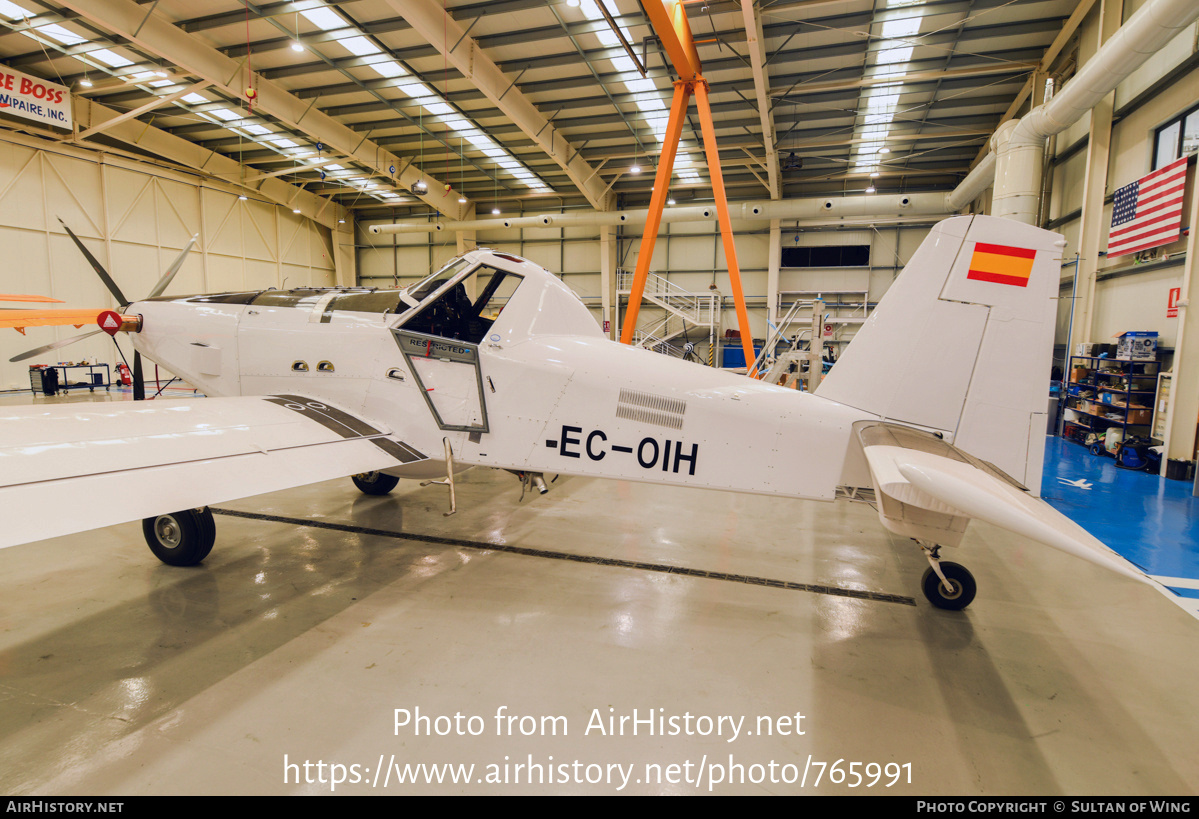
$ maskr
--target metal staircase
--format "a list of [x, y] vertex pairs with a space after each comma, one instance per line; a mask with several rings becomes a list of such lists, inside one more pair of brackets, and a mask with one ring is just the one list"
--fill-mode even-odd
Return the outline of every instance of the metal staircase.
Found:
[[[690, 338], [692, 329], [696, 330], [696, 336], [708, 335], [709, 345], [714, 349], [720, 322], [720, 306], [721, 296], [718, 292], [692, 293], [651, 272], [647, 278], [643, 299], [664, 310], [663, 317], [634, 331], [633, 344], [657, 352], [678, 357], [685, 357], [686, 349], [672, 342], [685, 332]], [[623, 295], [630, 295], [634, 276], [631, 271], [620, 270], [617, 274], [618, 292]]]

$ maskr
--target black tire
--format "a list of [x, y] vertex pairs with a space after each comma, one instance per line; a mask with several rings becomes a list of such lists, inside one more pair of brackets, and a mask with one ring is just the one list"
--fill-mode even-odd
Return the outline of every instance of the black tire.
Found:
[[937, 608], [956, 611], [963, 609], [973, 601], [977, 590], [976, 582], [971, 573], [964, 567], [957, 563], [942, 561], [940, 567], [946, 578], [954, 588], [953, 592], [947, 592], [938, 576], [930, 566], [922, 577], [922, 589], [927, 599]]
[[352, 476], [353, 483], [362, 492], [369, 495], [381, 496], [389, 494], [399, 483], [399, 478], [380, 472], [373, 472], [362, 473]]
[[171, 566], [189, 566], [198, 564], [206, 558], [214, 545], [216, 532], [214, 519], [211, 511], [206, 507], [200, 509], [191, 509], [143, 519], [143, 532], [150, 549], [159, 560]]

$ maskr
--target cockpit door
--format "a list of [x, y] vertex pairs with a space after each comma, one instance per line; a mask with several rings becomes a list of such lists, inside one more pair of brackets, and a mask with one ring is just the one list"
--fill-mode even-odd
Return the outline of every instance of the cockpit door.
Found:
[[433, 293], [399, 320], [399, 328], [391, 330], [440, 429], [481, 434], [489, 431], [478, 346], [488, 334], [522, 280], [521, 275], [482, 263], [473, 269], [445, 269], [451, 274], [440, 273], [418, 286], [416, 290]]
[[482, 379], [479, 367], [479, 350], [476, 344], [403, 330], [392, 330], [408, 366], [438, 425], [441, 430], [485, 433], [489, 431]]

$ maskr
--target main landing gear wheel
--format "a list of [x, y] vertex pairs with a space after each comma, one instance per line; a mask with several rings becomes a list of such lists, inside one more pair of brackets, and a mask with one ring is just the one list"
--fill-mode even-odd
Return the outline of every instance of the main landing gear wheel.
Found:
[[926, 597], [935, 607], [954, 611], [963, 609], [971, 603], [976, 594], [977, 588], [975, 580], [970, 572], [959, 564], [940, 560], [939, 566], [949, 585], [948, 589], [931, 566], [926, 570], [922, 579], [922, 588]]
[[213, 515], [208, 506], [200, 509], [191, 509], [143, 519], [143, 530], [146, 541], [154, 555], [164, 563], [174, 566], [189, 566], [198, 564], [208, 556], [214, 544], [216, 531]]
[[369, 495], [381, 496], [389, 494], [398, 484], [400, 478], [376, 471], [359, 474], [352, 476], [353, 483], [362, 492]]

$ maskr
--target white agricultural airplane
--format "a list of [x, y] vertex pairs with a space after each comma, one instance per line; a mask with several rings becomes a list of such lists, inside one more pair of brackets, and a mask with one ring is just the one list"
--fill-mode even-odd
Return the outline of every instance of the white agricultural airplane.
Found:
[[149, 547], [165, 563], [188, 566], [204, 560], [216, 539], [210, 504], [349, 475], [363, 492], [385, 495], [402, 478], [447, 478], [453, 507], [453, 474], [467, 466], [487, 466], [526, 473], [544, 490], [543, 473], [591, 476], [830, 501], [843, 498], [874, 500], [884, 528], [917, 541], [931, 564], [922, 583], [926, 597], [938, 608], [962, 609], [975, 597], [975, 580], [963, 566], [941, 560], [941, 547], [959, 545], [970, 518], [978, 518], [1151, 585], [1153, 581], [1038, 498], [1062, 240], [1054, 233], [996, 217], [952, 217], [935, 226], [816, 393], [797, 392], [608, 341], [578, 297], [547, 270], [519, 257], [478, 248], [415, 285], [402, 290], [306, 289], [155, 298], [125, 305], [120, 319], [138, 351], [213, 396], [205, 400], [5, 407], [0, 452], [0, 548], [142, 518]]

